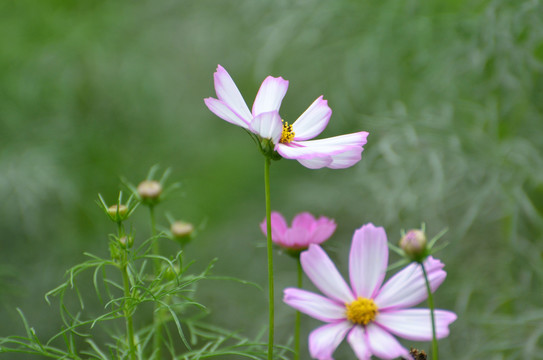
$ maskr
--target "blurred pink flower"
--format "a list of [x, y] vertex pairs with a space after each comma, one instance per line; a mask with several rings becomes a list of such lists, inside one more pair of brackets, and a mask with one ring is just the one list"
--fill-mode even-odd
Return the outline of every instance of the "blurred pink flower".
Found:
[[[326, 253], [317, 245], [310, 245], [308, 250], [301, 253], [301, 261], [304, 271], [313, 283], [326, 297], [307, 291], [296, 288], [288, 288], [284, 290], [284, 302], [294, 308], [317, 319], [329, 323], [312, 331], [309, 337], [309, 350], [312, 357], [321, 360], [330, 360], [334, 351], [345, 337], [359, 360], [369, 360], [372, 355], [385, 359], [393, 359], [401, 356], [410, 359], [409, 352], [395, 339], [394, 335], [413, 341], [430, 341], [432, 337], [430, 309], [409, 308], [427, 299], [425, 281], [419, 264], [413, 263], [396, 274], [383, 285], [388, 261], [388, 251], [386, 234], [383, 228], [368, 224], [363, 226], [354, 233], [349, 260], [350, 286], [346, 283]], [[446, 277], [443, 263], [429, 256], [424, 263], [429, 279], [432, 292], [436, 290]], [[457, 319], [456, 315], [450, 311], [435, 310], [436, 336], [440, 339], [449, 335], [448, 325]]]
[[326, 127], [330, 118], [332, 111], [322, 96], [316, 99], [302, 115], [291, 125], [281, 119], [279, 109], [288, 87], [288, 81], [280, 77], [276, 78], [269, 76], [263, 81], [250, 111], [239, 90], [230, 76], [222, 66], [218, 65], [217, 69], [214, 75], [214, 81], [217, 98], [207, 98], [203, 101], [213, 113], [224, 120], [241, 127], [257, 135], [261, 138], [271, 140], [274, 145], [274, 149], [284, 158], [295, 159], [307, 168], [316, 169], [324, 167], [336, 169], [349, 167], [357, 163], [361, 158], [363, 147], [367, 141], [368, 132], [363, 131], [319, 140], [309, 140], [320, 134]]
[[[292, 222], [290, 229], [285, 219], [279, 212], [271, 212], [272, 241], [283, 248], [297, 252], [301, 250], [307, 249], [310, 244], [320, 244], [328, 239], [335, 232], [336, 225], [333, 219], [322, 216], [317, 219], [311, 214], [306, 211], [295, 216]], [[266, 218], [260, 223], [260, 227], [265, 236], [267, 235], [266, 222]]]

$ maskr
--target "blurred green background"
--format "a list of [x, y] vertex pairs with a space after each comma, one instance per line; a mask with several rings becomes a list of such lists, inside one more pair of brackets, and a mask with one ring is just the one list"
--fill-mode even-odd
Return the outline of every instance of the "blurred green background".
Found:
[[[23, 331], [15, 307], [20, 307], [41, 336], [48, 337], [60, 327], [56, 305], [48, 306], [42, 296], [62, 281], [65, 269], [85, 259], [83, 251], [108, 256], [107, 234], [115, 229], [94, 203], [99, 192], [111, 203], [120, 189], [120, 176], [138, 184], [153, 164], [172, 168], [172, 180], [182, 182], [182, 192], [159, 208], [159, 223], [168, 225], [162, 210], [197, 224], [206, 221], [206, 227], [187, 249], [187, 257], [197, 260], [194, 271], [202, 270], [212, 258], [219, 257], [214, 273], [242, 278], [266, 286], [265, 243], [257, 224], [264, 218], [263, 158], [244, 131], [214, 116], [204, 105], [203, 98], [215, 95], [211, 76], [219, 63], [229, 71], [249, 104], [266, 75], [282, 76], [291, 83], [280, 114], [291, 122], [323, 93], [334, 113], [322, 137], [363, 130], [371, 132], [360, 164], [345, 170], [310, 170], [286, 159], [272, 164], [272, 207], [290, 218], [301, 210], [336, 218], [338, 231], [325, 246], [345, 275], [352, 232], [367, 221], [385, 227], [392, 243], [398, 241], [401, 230], [426, 224], [430, 237], [448, 226], [444, 240], [451, 244], [437, 256], [445, 262], [449, 277], [436, 294], [437, 306], [457, 312], [459, 319], [452, 325], [450, 337], [440, 342], [443, 359], [543, 359], [543, 6], [541, 1], [480, 0], [332, 1], [304, 0], [155, 0], [151, 1], [91, 0], [3, 0], [0, 7], [0, 337]], [[266, 325], [266, 293], [237, 283], [210, 281], [201, 284], [198, 300], [211, 308], [210, 321], [248, 335]], [[284, 344], [292, 331], [292, 310], [281, 303], [281, 288], [295, 284], [295, 263], [286, 256], [276, 255], [277, 337]], [[150, 234], [143, 207], [132, 219], [140, 242]], [[337, 359], [352, 358], [351, 350], [344, 343], [337, 352]], [[320, 323], [304, 316], [303, 336]]]

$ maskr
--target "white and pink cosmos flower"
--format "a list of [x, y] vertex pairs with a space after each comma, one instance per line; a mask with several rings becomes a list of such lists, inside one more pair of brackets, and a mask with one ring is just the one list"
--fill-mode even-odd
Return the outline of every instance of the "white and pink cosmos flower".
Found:
[[[312, 331], [309, 337], [309, 350], [312, 357], [321, 360], [330, 360], [335, 350], [345, 337], [359, 360], [369, 360], [373, 355], [383, 359], [393, 359], [401, 356], [411, 360], [410, 352], [400, 344], [393, 335], [412, 341], [430, 341], [432, 337], [431, 315], [429, 309], [411, 308], [427, 298], [427, 291], [420, 264], [412, 263], [396, 274], [383, 284], [388, 262], [388, 251], [386, 234], [383, 228], [375, 227], [372, 223], [363, 226], [354, 233], [349, 259], [350, 287], [344, 280], [326, 253], [317, 245], [310, 245], [308, 250], [301, 253], [301, 263], [304, 271], [313, 283], [325, 296], [296, 288], [288, 288], [284, 290], [284, 302], [294, 308], [327, 324]], [[444, 280], [446, 276], [443, 263], [430, 256], [423, 263], [428, 275], [431, 291], [434, 292]], [[449, 325], [458, 318], [454, 313], [444, 310], [435, 310], [436, 338], [443, 338], [449, 335]]]
[[214, 82], [217, 98], [208, 98], [204, 99], [206, 105], [215, 114], [224, 120], [241, 127], [257, 135], [262, 139], [268, 139], [273, 143], [275, 151], [285, 158], [297, 160], [307, 168], [316, 169], [325, 167], [336, 169], [349, 167], [357, 163], [361, 158], [363, 147], [367, 141], [368, 132], [363, 131], [319, 140], [309, 140], [320, 134], [327, 127], [332, 111], [322, 96], [316, 99], [302, 115], [291, 125], [284, 121], [279, 114], [281, 103], [287, 91], [289, 82], [281, 77], [268, 76], [261, 85], [253, 104], [252, 111], [250, 111], [239, 90], [228, 73], [222, 66], [218, 65], [217, 69], [214, 75]]
[[[272, 241], [279, 246], [286, 249], [297, 253], [301, 250], [307, 249], [310, 244], [320, 244], [329, 239], [335, 231], [337, 225], [333, 219], [321, 216], [317, 219], [311, 214], [307, 212], [303, 212], [295, 216], [292, 221], [292, 226], [289, 227], [284, 217], [279, 212], [271, 212]], [[266, 218], [260, 223], [260, 227], [265, 236], [267, 234]]]

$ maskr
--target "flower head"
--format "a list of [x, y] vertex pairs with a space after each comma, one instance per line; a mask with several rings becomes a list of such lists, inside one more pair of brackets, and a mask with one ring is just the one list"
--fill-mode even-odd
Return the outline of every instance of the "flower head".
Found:
[[[406, 267], [383, 284], [388, 261], [388, 251], [386, 234], [383, 228], [368, 224], [363, 226], [354, 233], [349, 260], [350, 287], [344, 280], [325, 252], [317, 245], [310, 245], [308, 250], [301, 254], [301, 261], [304, 271], [313, 283], [325, 296], [295, 288], [287, 288], [284, 292], [284, 302], [294, 308], [328, 324], [315, 329], [309, 336], [309, 349], [312, 357], [321, 360], [330, 360], [334, 351], [345, 337], [359, 360], [369, 360], [372, 355], [385, 359], [393, 359], [399, 357], [411, 358], [408, 351], [395, 339], [394, 335], [413, 341], [428, 341], [432, 339], [431, 310], [411, 307], [425, 300], [427, 296], [424, 278], [419, 264], [414, 263]], [[423, 264], [428, 274], [431, 290], [435, 291], [446, 277], [442, 262], [429, 256]], [[456, 315], [450, 311], [435, 310], [436, 334], [438, 338], [446, 337], [449, 332], [448, 325], [456, 319]]]
[[[291, 228], [289, 227], [284, 217], [279, 212], [271, 212], [272, 241], [281, 247], [286, 249], [290, 252], [297, 254], [302, 250], [307, 249], [310, 244], [320, 244], [328, 239], [336, 229], [336, 225], [333, 219], [322, 216], [317, 219], [311, 214], [307, 212], [300, 213], [294, 217]], [[260, 224], [261, 231], [267, 236], [266, 218]]]
[[205, 98], [205, 103], [211, 111], [224, 120], [241, 127], [255, 134], [262, 139], [268, 139], [277, 153], [282, 157], [296, 160], [306, 167], [313, 169], [325, 167], [336, 169], [349, 167], [359, 162], [368, 133], [363, 131], [319, 140], [309, 140], [320, 134], [328, 124], [332, 111], [322, 96], [316, 99], [302, 115], [291, 124], [283, 120], [279, 114], [279, 108], [288, 88], [288, 81], [280, 77], [276, 78], [269, 76], [264, 80], [257, 94], [251, 112], [231, 77], [222, 66], [218, 65], [217, 70], [214, 74], [214, 81], [217, 98]]

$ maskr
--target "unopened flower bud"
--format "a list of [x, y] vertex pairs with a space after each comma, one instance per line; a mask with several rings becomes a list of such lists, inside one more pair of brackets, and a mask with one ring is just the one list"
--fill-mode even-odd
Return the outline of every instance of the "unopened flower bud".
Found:
[[109, 207], [107, 211], [112, 220], [118, 222], [126, 219], [126, 216], [128, 212], [128, 208], [127, 206], [122, 204], [118, 205], [117, 204]]
[[401, 239], [399, 244], [400, 248], [404, 251], [407, 256], [416, 261], [420, 261], [425, 256], [427, 248], [426, 249], [427, 240], [424, 232], [418, 229], [414, 229], [407, 232]]
[[134, 240], [133, 236], [121, 236], [123, 237], [119, 238], [119, 242], [123, 248], [131, 248], [133, 244]]
[[162, 188], [161, 184], [157, 181], [151, 180], [146, 180], [138, 184], [137, 191], [142, 200], [147, 201], [154, 201], [158, 199], [162, 192]]
[[171, 224], [171, 228], [170, 228], [172, 235], [174, 239], [183, 243], [190, 241], [190, 238], [194, 230], [194, 226], [191, 224], [186, 222], [180, 221], [176, 221]]

